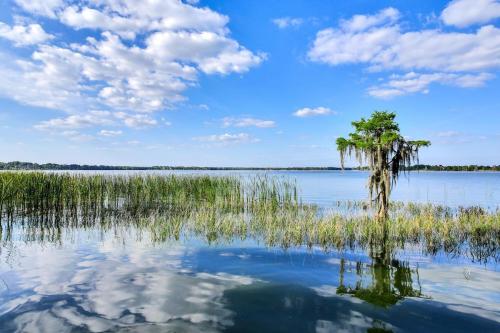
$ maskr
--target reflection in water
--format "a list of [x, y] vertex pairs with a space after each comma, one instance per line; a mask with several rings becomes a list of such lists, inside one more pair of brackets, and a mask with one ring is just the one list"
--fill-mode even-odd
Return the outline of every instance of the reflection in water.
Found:
[[202, 240], [207, 244], [224, 244], [237, 243], [241, 240], [255, 241], [268, 247], [281, 247], [285, 249], [304, 246], [311, 248], [318, 246], [327, 251], [334, 249], [338, 251], [360, 249], [378, 252], [377, 257], [391, 259], [394, 253], [409, 246], [418, 247], [422, 254], [435, 255], [444, 252], [452, 256], [469, 258], [474, 262], [486, 263], [500, 260], [500, 211], [494, 214], [490, 214], [475, 207], [454, 211], [439, 206], [393, 205], [394, 217], [385, 223], [371, 219], [358, 203], [347, 203], [345, 208], [349, 210], [345, 215], [322, 213], [314, 206], [301, 205], [293, 206], [272, 205], [252, 206], [252, 212], [224, 209], [200, 203], [197, 207], [190, 209], [163, 208], [146, 215], [123, 216], [113, 210], [111, 215], [88, 216], [84, 218], [78, 214], [68, 219], [62, 219], [57, 216], [47, 215], [14, 218], [2, 220], [0, 215], [0, 239], [8, 243], [16, 236], [30, 242], [41, 242], [60, 243], [68, 233], [77, 234], [83, 230], [98, 229], [103, 233], [126, 229], [139, 229], [158, 243], [194, 239]]
[[[388, 265], [378, 258], [374, 258], [371, 264], [367, 265], [360, 262], [355, 262], [355, 269], [358, 279], [354, 286], [346, 286], [344, 282], [344, 275], [347, 269], [353, 269], [350, 265], [346, 263], [345, 259], [340, 259], [340, 281], [337, 290], [337, 294], [341, 295], [348, 294], [375, 305], [386, 307], [392, 306], [405, 297], [422, 297], [421, 287], [418, 280], [418, 268], [411, 269], [408, 262], [392, 260]], [[416, 273], [418, 288], [414, 289], [413, 282], [412, 273]], [[366, 279], [363, 278], [369, 274], [368, 284]]]
[[[366, 312], [362, 305], [352, 303], [345, 299], [337, 297], [328, 297], [320, 296], [312, 290], [299, 285], [256, 284], [227, 290], [224, 295], [230, 308], [235, 312], [234, 325], [227, 328], [226, 332], [264, 332], [268, 331], [277, 332], [365, 332], [371, 329], [379, 329], [391, 331], [393, 326], [375, 318], [376, 314], [371, 311]], [[263, 316], [267, 313], [273, 315]]]
[[183, 265], [182, 258], [190, 253], [184, 247], [150, 248], [138, 241], [124, 246], [109, 239], [93, 248], [81, 247], [74, 249], [45, 248], [38, 246], [23, 247], [23, 257], [17, 258], [16, 269], [3, 274], [10, 290], [1, 294], [0, 325], [5, 331], [37, 331], [41, 328], [48, 332], [70, 331], [76, 326], [92, 332], [99, 332], [127, 327], [156, 328], [164, 327], [173, 330], [188, 331], [193, 330], [206, 332], [215, 331], [232, 324], [230, 310], [224, 308], [220, 298], [225, 289], [252, 282], [252, 278], [222, 273], [211, 274], [194, 271]]
[[128, 228], [104, 232], [99, 228], [73, 232], [63, 229], [59, 243], [43, 242], [26, 242], [19, 230], [12, 230], [11, 240], [2, 243], [0, 259], [0, 327], [2, 332], [138, 331], [143, 332], [345, 332], [430, 331], [497, 331], [500, 326], [500, 280], [497, 272], [473, 266], [466, 280], [461, 267], [436, 265], [403, 261], [388, 261], [370, 257], [361, 252], [325, 253], [298, 249], [287, 251], [257, 247], [251, 243], [242, 243], [237, 247], [208, 247], [191, 242], [156, 243], [141, 229]]

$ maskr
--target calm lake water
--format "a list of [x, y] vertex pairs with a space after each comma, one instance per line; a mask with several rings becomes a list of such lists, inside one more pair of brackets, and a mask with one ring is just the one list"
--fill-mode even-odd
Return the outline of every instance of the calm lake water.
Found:
[[[118, 227], [106, 232], [96, 229], [64, 229], [58, 242], [30, 240], [17, 226], [12, 232], [12, 238], [1, 242], [0, 252], [0, 332], [255, 332], [500, 332], [500, 267], [497, 262], [477, 263], [466, 257], [453, 257], [440, 252], [435, 256], [425, 256], [411, 249], [399, 253], [391, 263], [382, 262], [363, 251], [325, 252], [320, 250], [267, 248], [251, 240], [209, 245], [199, 239], [184, 239], [159, 243], [153, 242], [149, 233], [129, 227]], [[500, 204], [500, 173], [454, 173], [422, 172], [411, 174], [409, 182], [402, 177], [392, 197], [397, 200], [427, 202], [456, 206], [479, 205], [493, 210]], [[366, 200], [366, 172], [272, 172], [271, 175], [296, 178], [304, 201], [331, 207], [336, 200]], [[246, 177], [247, 172], [237, 172]]]

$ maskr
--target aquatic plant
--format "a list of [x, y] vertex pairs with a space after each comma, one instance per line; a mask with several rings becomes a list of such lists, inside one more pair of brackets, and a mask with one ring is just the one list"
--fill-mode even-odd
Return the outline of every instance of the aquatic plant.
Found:
[[275, 209], [282, 206], [293, 207], [299, 204], [295, 185], [286, 181], [262, 177], [254, 178], [246, 184], [243, 179], [234, 177], [184, 176], [168, 176], [146, 175], [124, 176], [84, 175], [78, 174], [31, 172], [1, 172], [0, 177], [0, 218], [11, 220], [17, 218], [67, 219], [77, 217], [85, 219], [92, 219], [101, 216], [141, 216], [173, 210], [188, 210], [201, 205], [206, 205], [224, 210], [241, 211], [248, 207], [252, 209]]

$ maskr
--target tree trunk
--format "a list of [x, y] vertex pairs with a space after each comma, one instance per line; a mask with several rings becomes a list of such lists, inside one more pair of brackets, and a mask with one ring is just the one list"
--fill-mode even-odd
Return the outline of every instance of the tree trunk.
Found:
[[389, 194], [387, 190], [387, 187], [385, 183], [387, 181], [384, 174], [384, 182], [381, 187], [380, 185], [380, 190], [378, 204], [378, 208], [377, 219], [380, 220], [386, 220], [388, 216], [389, 202]]
[[390, 187], [390, 178], [389, 167], [387, 159], [387, 152], [383, 151], [379, 146], [378, 151], [379, 164], [380, 170], [379, 169], [380, 177], [379, 184], [378, 203], [378, 210], [376, 218], [379, 220], [386, 220], [388, 216], [389, 203]]

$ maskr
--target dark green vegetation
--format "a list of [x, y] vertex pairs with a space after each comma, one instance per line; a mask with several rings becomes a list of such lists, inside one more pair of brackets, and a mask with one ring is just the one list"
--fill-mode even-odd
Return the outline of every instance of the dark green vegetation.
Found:
[[[343, 169], [339, 167], [211, 167], [189, 166], [121, 166], [99, 165], [62, 164], [50, 163], [42, 164], [27, 162], [14, 161], [12, 162], [0, 162], [0, 170], [140, 170], [229, 170], [258, 170], [297, 171], [333, 171]], [[487, 166], [479, 165], [452, 166], [434, 165], [425, 165], [417, 164], [409, 167], [408, 170], [443, 171], [500, 171], [500, 165]], [[367, 167], [356, 167], [352, 168], [346, 167], [345, 170], [367, 170]]]
[[355, 131], [349, 134], [348, 138], [339, 137], [336, 142], [338, 151], [340, 152], [341, 163], [343, 167], [346, 155], [350, 156], [354, 154], [360, 165], [367, 162], [370, 172], [368, 184], [371, 201], [375, 202], [377, 209], [377, 217], [384, 219], [388, 217], [389, 205], [389, 197], [393, 186], [397, 181], [400, 173], [408, 169], [414, 161], [418, 161], [418, 153], [420, 148], [429, 146], [431, 141], [421, 140], [407, 140], [401, 135], [399, 126], [395, 121], [396, 113], [375, 111], [370, 118], [352, 122]]
[[480, 171], [500, 171], [500, 165], [485, 166], [483, 165], [457, 165], [451, 166], [435, 165], [427, 165], [417, 164], [419, 165], [414, 165], [409, 168], [412, 170], [439, 171], [465, 171], [469, 172]]
[[99, 165], [62, 164], [51, 163], [41, 164], [29, 162], [11, 161], [13, 162], [0, 162], [0, 170], [140, 170], [218, 170], [257, 170], [278, 170], [289, 171], [294, 170], [301, 171], [332, 170], [341, 170], [341, 167], [213, 167], [191, 166], [121, 166]]
[[388, 224], [372, 217], [372, 212], [364, 203], [356, 202], [339, 203], [335, 210], [327, 211], [300, 202], [295, 184], [282, 179], [263, 177], [248, 179], [231, 177], [187, 176], [113, 176], [94, 175], [90, 176], [35, 172], [2, 172], [0, 176], [0, 208], [2, 240], [11, 239], [13, 226], [20, 226], [25, 240], [59, 241], [65, 229], [82, 228], [100, 228], [107, 230], [119, 227], [134, 226], [151, 233], [155, 242], [196, 236], [210, 243], [230, 242], [236, 239], [254, 239], [267, 245], [287, 248], [293, 246], [321, 247], [326, 250], [341, 250], [362, 247], [375, 256], [389, 260], [397, 250], [416, 245], [422, 252], [433, 254], [442, 251], [452, 254], [465, 255], [476, 261], [485, 261], [499, 258], [500, 240], [500, 212], [487, 212], [479, 208], [464, 208], [456, 210], [439, 206], [392, 203], [388, 215]]

